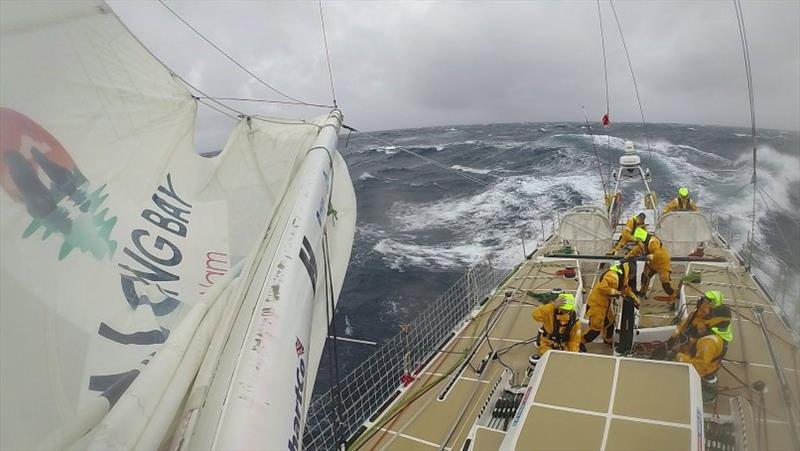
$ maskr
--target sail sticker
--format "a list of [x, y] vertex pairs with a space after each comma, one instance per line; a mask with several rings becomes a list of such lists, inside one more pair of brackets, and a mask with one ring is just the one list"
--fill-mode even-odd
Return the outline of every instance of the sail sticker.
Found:
[[531, 392], [532, 388], [533, 387], [529, 386], [526, 391], [520, 403], [516, 413], [513, 420], [512, 425], [517, 425], [527, 404], [527, 401]]
[[14, 110], [0, 107], [0, 187], [16, 202], [24, 205], [32, 220], [21, 237], [26, 239], [42, 228], [44, 240], [55, 234], [63, 240], [58, 256], [59, 261], [66, 259], [76, 248], [98, 260], [111, 259], [117, 247], [117, 242], [111, 239], [111, 233], [117, 221], [117, 216], [108, 216], [109, 208], [101, 208], [108, 195], [104, 193], [106, 185], [96, 187], [84, 176], [68, 152], [55, 137], [32, 119]]
[[148, 345], [161, 344], [165, 342], [169, 335], [169, 330], [162, 327], [158, 330], [143, 331], [139, 331], [128, 334], [120, 332], [103, 322], [101, 322], [98, 330], [98, 334], [103, 337], [123, 345]]
[[701, 450], [705, 449], [704, 436], [704, 430], [703, 413], [702, 409], [698, 407], [696, 410], [697, 432], [697, 449]]
[[303, 404], [305, 388], [306, 367], [304, 357], [304, 346], [299, 337], [296, 337], [295, 347], [298, 358], [298, 363], [296, 369], [294, 391], [295, 396], [294, 415], [292, 426], [292, 435], [288, 441], [288, 449], [291, 451], [296, 451], [300, 449], [300, 436], [302, 428], [303, 417]]
[[315, 256], [312, 248], [308, 239], [304, 235], [303, 240], [303, 246], [300, 250], [299, 256], [309, 275], [312, 287], [312, 291], [316, 293], [317, 270], [317, 266]]
[[89, 382], [89, 390], [101, 392], [100, 396], [108, 399], [110, 406], [113, 407], [122, 395], [138, 376], [151, 359], [156, 353], [152, 352], [149, 356], [141, 361], [138, 367], [122, 373], [91, 376]]
[[216, 283], [214, 276], [218, 278], [223, 277], [228, 272], [230, 265], [228, 254], [223, 252], [210, 251], [205, 254], [205, 274], [204, 281], [207, 283], [201, 283], [197, 284], [201, 287], [199, 294], [202, 295], [206, 293], [206, 290]]

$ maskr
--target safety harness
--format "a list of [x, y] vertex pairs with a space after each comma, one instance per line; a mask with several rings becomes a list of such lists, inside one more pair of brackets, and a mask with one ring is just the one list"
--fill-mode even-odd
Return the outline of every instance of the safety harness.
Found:
[[[726, 305], [721, 305], [711, 309], [707, 315], [702, 319], [725, 318], [714, 324], [713, 327], [728, 329], [731, 323], [731, 309]], [[689, 326], [686, 331], [688, 336], [696, 338], [696, 341], [690, 345], [691, 354], [695, 355], [697, 341], [705, 336], [715, 334], [709, 330], [711, 326], [709, 325], [707, 334], [699, 337], [693, 322], [696, 317], [697, 311], [694, 311], [690, 319]], [[713, 362], [717, 362], [723, 359], [728, 349], [728, 341], [719, 337], [723, 343], [722, 352], [711, 361]]]
[[691, 197], [686, 196], [688, 197], [684, 198], [678, 197], [678, 205], [680, 210], [689, 210], [690, 204], [691, 206], [692, 201]]
[[647, 237], [643, 243], [645, 248], [645, 254], [647, 254], [652, 253], [649, 248], [650, 241], [654, 238], [655, 238], [657, 243], [659, 244], [659, 248], [663, 247], [663, 243], [656, 237], [652, 234], [648, 233]]
[[[564, 333], [557, 332], [561, 329], [561, 325], [558, 319], [557, 309], [554, 309], [553, 316], [553, 331], [547, 335], [547, 338], [554, 342], [559, 348], [564, 349], [564, 343], [568, 341], [571, 335], [572, 329], [577, 322], [577, 316], [573, 313], [570, 314], [570, 318], [564, 328]], [[540, 329], [544, 331], [544, 328]]]

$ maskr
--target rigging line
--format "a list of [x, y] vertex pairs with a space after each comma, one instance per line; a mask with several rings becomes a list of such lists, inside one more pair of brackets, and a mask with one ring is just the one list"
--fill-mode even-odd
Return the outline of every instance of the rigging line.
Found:
[[648, 135], [647, 136], [646, 124], [639, 92], [638, 84], [634, 74], [634, 72], [627, 45], [616, 10], [614, 6], [613, 0], [609, 0], [609, 1], [620, 36], [622, 42], [629, 68], [635, 90], [636, 96], [641, 118], [643, 134], [647, 145], [651, 162], [652, 160], [652, 149], [650, 145]]
[[153, 58], [174, 77], [196, 92], [208, 98], [220, 106], [241, 116], [248, 116], [242, 112], [213, 99], [204, 92], [190, 83], [178, 74], [147, 47], [125, 24], [118, 15], [111, 10], [112, 13], [116, 19], [134, 40], [143, 48], [147, 51], [149, 55]]
[[[600, 0], [597, 0], [597, 5], [599, 24], [601, 38], [601, 42], [603, 61], [605, 91], [606, 107], [606, 114], [610, 121], [610, 102], [608, 78], [607, 63], [604, 29], [600, 4]], [[608, 171], [610, 175], [612, 171], [611, 156], [610, 134], [607, 133], [607, 153]]]
[[[800, 216], [793, 212], [788, 208], [784, 206], [776, 200], [764, 189], [758, 186], [757, 190], [764, 200], [764, 196], [772, 202], [777, 208], [780, 213], [784, 214], [791, 220], [799, 225], [800, 225]], [[766, 199], [765, 202], [765, 209], [770, 210], [769, 206], [767, 205]]]
[[200, 98], [199, 97], [195, 97], [198, 102], [203, 104], [215, 111], [228, 117], [234, 120], [238, 120], [238, 118], [214, 106], [210, 103], [204, 101]]
[[582, 108], [587, 128], [589, 132], [591, 138], [592, 146], [601, 180], [601, 182], [604, 192], [604, 196], [608, 195], [606, 184], [603, 175], [603, 171], [600, 159], [598, 153], [594, 138], [593, 131], [590, 124], [586, 110], [583, 105]]
[[[183, 83], [191, 89], [198, 93], [202, 95], [202, 98], [209, 100], [215, 104], [234, 113], [238, 116], [249, 116], [243, 112], [239, 110], [229, 106], [207, 95], [206, 93], [190, 83], [185, 79], [173, 71], [171, 69], [167, 68], [172, 75]], [[199, 101], [201, 99], [197, 96], [192, 94], [192, 97]], [[209, 105], [208, 102], [204, 104]]]
[[335, 108], [335, 106], [333, 105], [310, 103], [269, 99], [248, 98], [236, 97], [215, 97], [201, 96], [201, 98], [220, 101], [254, 102], [275, 104], [305, 106], [325, 108]]
[[330, 253], [327, 230], [323, 230], [323, 237], [324, 271], [326, 303], [326, 312], [328, 323], [328, 331], [334, 338], [331, 343], [331, 347], [329, 355], [329, 370], [333, 385], [335, 405], [334, 408], [334, 439], [338, 446], [341, 439], [341, 426], [342, 408], [341, 381], [339, 370], [337, 334], [337, 330], [335, 322], [335, 312], [336, 306], [335, 291], [331, 272]]
[[338, 107], [335, 93], [333, 75], [332, 76], [331, 60], [329, 51], [326, 31], [322, 4], [322, 0], [318, 0], [320, 18], [325, 52], [326, 55], [327, 65], [329, 76], [332, 99], [334, 107]]
[[485, 187], [491, 189], [495, 189], [502, 194], [513, 198], [511, 195], [503, 191], [501, 191], [487, 183], [477, 178], [471, 176], [459, 171], [457, 171], [446, 165], [430, 158], [426, 157], [403, 146], [399, 146], [383, 139], [362, 131], [361, 133], [379, 142], [388, 146], [392, 146], [404, 152], [414, 156], [447, 171]]
[[[778, 232], [778, 234], [786, 249], [792, 249], [792, 248], [787, 239], [777, 220], [768, 215], [762, 216], [772, 223], [774, 227]], [[800, 267], [797, 262], [799, 261], [797, 253], [790, 253], [790, 261], [791, 265], [797, 268]], [[766, 199], [765, 201], [762, 195], [762, 199], [766, 205]], [[759, 189], [759, 195], [761, 192]]]
[[[756, 202], [757, 180], [757, 135], [755, 117], [754, 100], [751, 65], [749, 54], [745, 24], [741, 4], [739, 0], [733, 0], [736, 13], [739, 34], [742, 47], [742, 51], [746, 74], [751, 121], [751, 131], [753, 146], [752, 152], [753, 156], [753, 170], [751, 182], [753, 186], [753, 196], [751, 226], [750, 237], [753, 239], [756, 222]], [[753, 261], [752, 248], [752, 241], [749, 246], [749, 262], [751, 266]]]
[[206, 37], [193, 26], [184, 19], [175, 11], [171, 8], [162, 0], [156, 0], [180, 21], [206, 42], [219, 52], [238, 67], [272, 91], [290, 100], [300, 103], [306, 103], [275, 88], [249, 70]]
[[[491, 185], [481, 180], [466, 174], [460, 171], [457, 171], [444, 164], [415, 152], [400, 145], [395, 144], [373, 135], [367, 132], [359, 131], [363, 135], [388, 146], [392, 146], [400, 150], [423, 160], [438, 167], [482, 186], [501, 195], [506, 197], [511, 200], [516, 202], [518, 199], [511, 194], [497, 187], [497, 185]], [[592, 235], [592, 232], [587, 229], [576, 224], [571, 224], [571, 225]]]

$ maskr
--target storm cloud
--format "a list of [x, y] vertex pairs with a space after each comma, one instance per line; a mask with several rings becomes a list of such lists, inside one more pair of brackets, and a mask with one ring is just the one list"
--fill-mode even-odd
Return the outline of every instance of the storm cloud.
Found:
[[[337, 98], [349, 125], [366, 130], [401, 128], [451, 124], [535, 121], [583, 121], [582, 105], [594, 121], [606, 111], [602, 53], [596, 2], [323, 2]], [[647, 121], [748, 126], [749, 115], [744, 67], [733, 2], [726, 1], [620, 1], [614, 3], [626, 37]], [[331, 103], [331, 97], [317, 2], [167, 2], [172, 8], [214, 42], [277, 89], [308, 102]], [[743, 6], [752, 61], [757, 118], [759, 127], [800, 130], [800, 1], [744, 2]], [[277, 95], [250, 77], [200, 39], [157, 2], [112, 2], [112, 7], [131, 30], [169, 67], [212, 96], [281, 99]], [[600, 1], [607, 47], [611, 121], [639, 121], [639, 112], [621, 40], [608, 2]], [[220, 146], [232, 121], [204, 107], [199, 114], [199, 140], [209, 147]], [[240, 102], [230, 104], [248, 113], [302, 117], [324, 113], [324, 109]]]

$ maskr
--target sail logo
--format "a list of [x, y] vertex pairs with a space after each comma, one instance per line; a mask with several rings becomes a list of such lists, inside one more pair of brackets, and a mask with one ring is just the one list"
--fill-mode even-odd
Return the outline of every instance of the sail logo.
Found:
[[205, 283], [200, 283], [198, 284], [201, 288], [199, 292], [200, 295], [204, 295], [215, 283], [214, 276], [219, 277], [223, 277], [228, 271], [230, 264], [227, 253], [211, 251], [206, 253], [205, 268]]
[[302, 426], [303, 406], [304, 393], [305, 389], [306, 367], [305, 361], [303, 357], [304, 351], [304, 345], [297, 336], [295, 346], [299, 361], [296, 368], [296, 375], [294, 389], [295, 398], [294, 415], [292, 425], [292, 435], [288, 442], [288, 449], [291, 451], [297, 451], [300, 447], [300, 442]]
[[12, 109], [0, 107], [0, 186], [13, 201], [24, 205], [32, 220], [22, 234], [22, 238], [28, 238], [42, 228], [44, 241], [54, 234], [62, 239], [58, 260], [64, 260], [76, 248], [98, 260], [111, 259], [117, 247], [117, 242], [109, 238], [117, 220], [117, 216], [107, 217], [109, 208], [101, 208], [108, 195], [104, 193], [105, 185], [94, 187], [77, 166], [69, 153], [54, 136], [30, 118]]

